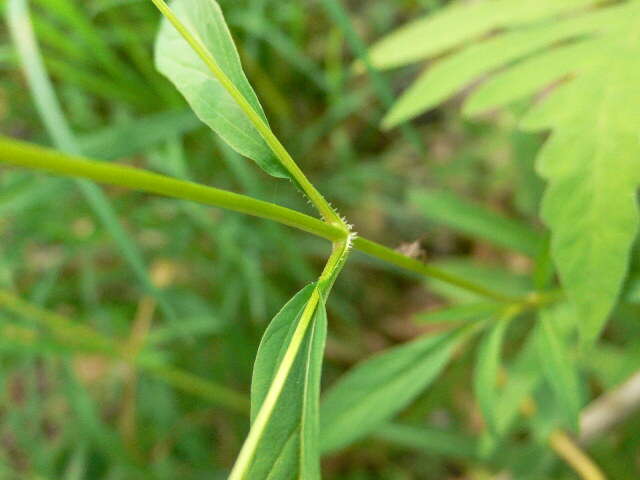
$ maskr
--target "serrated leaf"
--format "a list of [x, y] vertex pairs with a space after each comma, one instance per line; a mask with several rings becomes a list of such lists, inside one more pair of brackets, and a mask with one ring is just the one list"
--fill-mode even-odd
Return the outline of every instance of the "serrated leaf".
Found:
[[[497, 35], [489, 40], [472, 45], [437, 62], [416, 79], [414, 83], [401, 95], [383, 120], [383, 126], [390, 128], [414, 117], [440, 104], [481, 76], [508, 65], [512, 62], [552, 46], [559, 42], [573, 39], [577, 36], [615, 30], [625, 17], [625, 13], [628, 9], [625, 4], [625, 9], [618, 7], [600, 10], [587, 15]], [[521, 3], [510, 0], [515, 6]]]
[[411, 203], [418, 206], [427, 219], [444, 224], [474, 237], [480, 237], [496, 245], [512, 249], [530, 256], [537, 256], [543, 243], [543, 237], [527, 225], [500, 215], [480, 206], [465, 200], [449, 192], [443, 191], [421, 189], [410, 192], [409, 197]]
[[552, 231], [552, 254], [569, 297], [578, 307], [583, 341], [590, 342], [598, 337], [623, 285], [631, 250], [638, 226], [637, 189], [640, 182], [640, 94], [636, 88], [640, 83], [640, 66], [635, 60], [640, 54], [640, 41], [632, 32], [640, 30], [640, 24], [637, 20], [608, 41], [609, 52], [588, 71], [558, 90], [546, 101], [529, 113], [523, 122], [523, 127], [534, 129], [551, 128], [555, 130], [538, 157], [537, 170], [550, 183], [543, 199], [542, 217]]
[[575, 431], [578, 431], [578, 422], [580, 409], [582, 405], [580, 390], [580, 382], [576, 366], [568, 351], [565, 336], [561, 335], [558, 324], [573, 321], [574, 311], [565, 304], [561, 304], [541, 311], [538, 317], [538, 323], [535, 333], [535, 342], [539, 361], [547, 381], [551, 387], [562, 408], [567, 425]]
[[456, 348], [465, 336], [466, 329], [460, 329], [452, 332], [435, 336], [423, 337], [403, 345], [389, 349], [362, 362], [338, 380], [323, 397], [321, 407], [321, 448], [323, 452], [333, 451], [346, 446], [368, 434], [392, 418], [433, 382], [447, 364]]
[[546, 86], [570, 74], [578, 73], [592, 63], [597, 62], [600, 52], [600, 39], [579, 42], [549, 51], [518, 63], [514, 66], [494, 76], [473, 92], [465, 102], [463, 113], [470, 116], [492, 109], [505, 106], [514, 101], [537, 92]]
[[[437, 62], [416, 79], [414, 83], [404, 92], [384, 118], [383, 123], [384, 128], [391, 128], [436, 106], [480, 77], [526, 56], [553, 46], [559, 42], [590, 34], [615, 31], [624, 20], [629, 11], [629, 5], [623, 5], [600, 10], [578, 17], [497, 35], [489, 40], [472, 45]], [[520, 4], [511, 0], [514, 5]]]
[[[472, 113], [516, 99], [570, 73], [575, 75], [529, 113], [522, 123], [523, 128], [531, 130], [555, 130], [538, 158], [537, 170], [549, 183], [542, 207], [542, 218], [552, 231], [552, 257], [570, 299], [579, 307], [582, 340], [589, 343], [598, 337], [619, 295], [626, 274], [630, 248], [637, 232], [638, 218], [636, 194], [640, 176], [637, 160], [640, 152], [640, 96], [636, 87], [639, 83], [640, 69], [636, 60], [640, 51], [639, 2], [627, 1], [563, 20], [548, 20], [541, 26], [500, 34], [487, 41], [463, 50], [438, 63], [428, 74], [438, 81], [429, 84], [420, 79], [398, 102], [385, 121], [389, 126], [435, 105], [480, 75], [544, 48], [553, 48], [555, 41], [546, 45], [544, 41], [570, 33], [564, 40], [575, 40], [586, 34], [590, 39], [527, 59], [508, 70], [479, 92], [468, 108]], [[508, 44], [520, 35], [521, 41]], [[531, 36], [536, 30], [544, 35]], [[511, 5], [521, 4], [512, 0]]]
[[[312, 480], [320, 478], [319, 449], [319, 401], [321, 370], [326, 334], [326, 314], [324, 306], [321, 302], [317, 306], [291, 368], [287, 375], [281, 392], [251, 455], [250, 463], [243, 475], [237, 478], [276, 480], [280, 479], [303, 478]], [[276, 377], [278, 370], [289, 350], [297, 327], [316, 288], [316, 284], [311, 284], [294, 296], [273, 319], [262, 338], [254, 366], [251, 393], [251, 419], [254, 426]]]
[[[163, 19], [155, 46], [155, 60], [158, 70], [168, 78], [182, 94], [199, 118], [226, 141], [229, 145], [241, 154], [254, 160], [263, 170], [275, 177], [290, 178], [289, 174], [277, 159], [260, 134], [230, 94], [214, 76], [204, 62], [167, 19]], [[193, 36], [198, 39], [218, 65], [266, 124], [267, 120], [259, 101], [243, 71], [238, 53], [218, 3], [214, 0], [175, 0], [170, 4], [173, 12]]]
[[474, 377], [474, 392], [484, 419], [489, 431], [493, 434], [497, 433], [498, 412], [497, 408], [498, 388], [498, 378], [500, 363], [500, 356], [505, 334], [511, 318], [511, 316], [506, 316], [499, 319], [485, 334], [478, 348], [476, 359]]
[[381, 70], [404, 65], [440, 54], [459, 44], [498, 28], [529, 23], [575, 9], [593, 3], [597, 0], [540, 0], [533, 2], [524, 2], [509, 0], [490, 1], [467, 3], [459, 2], [440, 10], [435, 14], [413, 21], [375, 43], [370, 49], [370, 58], [373, 65]]

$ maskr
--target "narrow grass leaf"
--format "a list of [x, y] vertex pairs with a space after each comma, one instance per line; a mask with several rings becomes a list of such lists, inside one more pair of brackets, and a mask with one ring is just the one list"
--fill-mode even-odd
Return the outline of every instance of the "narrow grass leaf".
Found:
[[501, 304], [490, 302], [474, 302], [448, 306], [440, 309], [418, 313], [415, 317], [415, 320], [420, 323], [446, 323], [461, 322], [479, 319], [483, 317], [487, 317], [495, 313], [501, 308]]
[[538, 354], [538, 359], [547, 381], [551, 387], [562, 409], [567, 426], [577, 432], [580, 409], [582, 405], [580, 390], [580, 382], [577, 367], [569, 353], [565, 338], [560, 334], [557, 324], [561, 322], [573, 321], [574, 310], [565, 304], [561, 304], [541, 311], [538, 317], [538, 323], [535, 333], [535, 341]]
[[442, 455], [450, 458], [472, 460], [477, 458], [477, 443], [473, 437], [465, 435], [463, 433], [436, 428], [422, 427], [397, 423], [393, 423], [384, 426], [374, 432], [373, 436], [402, 447], [424, 452], [430, 455]]
[[443, 224], [474, 237], [478, 237], [486, 240], [495, 245], [511, 249], [532, 257], [538, 254], [543, 243], [543, 236], [524, 223], [505, 217], [479, 205], [469, 202], [452, 193], [444, 191], [420, 189], [410, 192], [409, 196], [410, 202], [418, 207], [421, 213], [431, 221]]
[[474, 376], [474, 392], [488, 430], [492, 434], [497, 433], [497, 417], [499, 413], [497, 409], [498, 387], [499, 374], [501, 351], [505, 336], [510, 320], [510, 316], [503, 316], [486, 332], [478, 348], [476, 358]]
[[83, 154], [89, 157], [107, 160], [113, 160], [141, 153], [160, 142], [164, 142], [172, 136], [184, 134], [197, 128], [201, 124], [192, 112], [188, 110], [174, 110], [151, 114], [147, 116], [118, 123], [92, 132], [78, 138], [78, 144]]
[[431, 384], [447, 364], [456, 348], [465, 336], [465, 329], [461, 329], [436, 336], [426, 336], [395, 348], [389, 349], [362, 362], [346, 374], [324, 395], [321, 407], [321, 447], [323, 452], [333, 451], [344, 447], [371, 433], [398, 413]]
[[[467, 279], [477, 284], [487, 286], [493, 290], [498, 291], [515, 298], [525, 295], [531, 288], [531, 282], [528, 276], [518, 274], [500, 267], [480, 263], [474, 260], [453, 257], [446, 260], [432, 262], [433, 265], [459, 277]], [[475, 302], [481, 301], [484, 297], [475, 292], [470, 291], [442, 280], [430, 278], [425, 281], [429, 289], [454, 303]]]
[[[199, 118], [226, 141], [230, 146], [243, 155], [252, 159], [269, 174], [283, 178], [291, 178], [253, 124], [222, 83], [214, 77], [203, 60], [167, 19], [163, 19], [155, 47], [155, 59], [158, 70], [168, 78], [182, 94]], [[265, 124], [267, 120], [259, 101], [243, 71], [238, 53], [218, 3], [214, 0], [174, 0], [170, 8], [193, 37], [199, 40], [209, 54]]]
[[[9, 0], [7, 17], [12, 37], [24, 69], [35, 104], [48, 132], [57, 148], [71, 154], [81, 153], [74, 135], [69, 126], [61, 108], [50, 80], [44, 67], [38, 45], [34, 34], [25, 0]], [[173, 310], [150, 280], [142, 254], [121, 225], [114, 210], [105, 194], [94, 184], [88, 181], [76, 181], [77, 185], [92, 209], [114, 240], [131, 269], [147, 292], [158, 300], [160, 308], [168, 318], [174, 319]]]

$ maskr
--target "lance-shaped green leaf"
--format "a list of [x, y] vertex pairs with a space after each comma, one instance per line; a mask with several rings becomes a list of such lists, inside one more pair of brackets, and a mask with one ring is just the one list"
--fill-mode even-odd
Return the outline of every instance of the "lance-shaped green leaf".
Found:
[[562, 331], [567, 329], [567, 323], [574, 323], [575, 311], [571, 306], [566, 304], [560, 304], [541, 311], [538, 318], [538, 323], [535, 333], [535, 343], [539, 361], [546, 379], [555, 395], [562, 410], [568, 427], [577, 432], [579, 414], [581, 406], [581, 395], [580, 382], [576, 366], [568, 351], [567, 344], [567, 335]]
[[[475, 43], [434, 62], [401, 96], [383, 120], [383, 126], [390, 128], [438, 105], [486, 74], [551, 48], [559, 43], [617, 31], [625, 22], [628, 15], [633, 13], [633, 5], [627, 4], [594, 10], [588, 13], [554, 21], [542, 22], [538, 25], [518, 28], [492, 37], [488, 40]], [[570, 44], [564, 60], [553, 56], [537, 69], [520, 72], [516, 71], [517, 79], [506, 86], [505, 96], [520, 92], [520, 84], [526, 92], [527, 85], [535, 86], [537, 79], [548, 78], [550, 82], [568, 73], [575, 73], [590, 56], [588, 40], [585, 48], [578, 47], [574, 50]], [[487, 8], [486, 14], [492, 19], [500, 19], [500, 12], [492, 9], [491, 1], [478, 4]], [[524, 12], [521, 2], [508, 0], [509, 6], [517, 12]], [[413, 43], [420, 45], [433, 45], [425, 36], [422, 41]], [[531, 2], [529, 6], [534, 9], [545, 2]], [[552, 2], [557, 6], [566, 5], [566, 2]], [[478, 111], [471, 105], [470, 112]]]
[[[257, 443], [248, 466], [243, 474], [236, 478], [259, 479], [320, 478], [318, 438], [319, 397], [321, 369], [326, 333], [326, 313], [321, 301], [312, 314], [312, 318], [272, 412]], [[304, 317], [317, 285], [312, 283], [293, 297], [274, 318], [263, 335], [254, 366], [251, 395], [251, 419], [254, 426], [277, 375], [279, 368], [292, 343], [295, 333]]]
[[[288, 173], [275, 156], [256, 128], [226, 88], [213, 74], [203, 59], [165, 17], [162, 23], [155, 45], [155, 59], [157, 68], [178, 88], [198, 117], [239, 153], [253, 160], [268, 173], [276, 177], [291, 178]], [[176, 0], [170, 4], [172, 11], [193, 38], [197, 40], [244, 98], [253, 110], [266, 125], [267, 120], [259, 101], [243, 71], [238, 53], [218, 3], [214, 0]]]
[[334, 243], [334, 248], [318, 281], [299, 292], [273, 320], [263, 336], [254, 367], [251, 401], [251, 428], [230, 475], [230, 480], [254, 480], [267, 479], [272, 480], [297, 478], [312, 480], [320, 480], [319, 415], [319, 400], [322, 360], [326, 336], [326, 320], [325, 301], [337, 276], [346, 262], [350, 246], [350, 240]]
[[523, 127], [535, 130], [553, 128], [553, 133], [537, 159], [537, 170], [549, 183], [543, 202], [542, 217], [552, 231], [552, 254], [568, 296], [578, 308], [583, 341], [593, 341], [600, 333], [622, 287], [638, 225], [637, 189], [640, 182], [640, 97], [637, 87], [640, 83], [640, 65], [636, 60], [640, 55], [640, 20], [640, 5], [635, 2], [636, 12], [616, 35], [603, 40], [602, 49], [607, 52], [587, 71], [555, 92], [552, 96], [529, 113], [523, 122]]
[[365, 436], [388, 421], [408, 404], [433, 382], [446, 365], [468, 330], [465, 328], [440, 335], [423, 337], [406, 344], [388, 350], [369, 359], [358, 365], [339, 380], [325, 395], [321, 407], [322, 430], [321, 435], [321, 448], [323, 452], [339, 449]]

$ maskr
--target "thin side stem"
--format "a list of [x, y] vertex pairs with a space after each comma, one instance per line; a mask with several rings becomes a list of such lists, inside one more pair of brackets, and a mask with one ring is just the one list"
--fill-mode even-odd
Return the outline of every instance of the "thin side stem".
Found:
[[[98, 182], [195, 202], [218, 207], [278, 222], [335, 242], [347, 239], [347, 232], [339, 227], [290, 209], [242, 195], [215, 188], [177, 179], [131, 167], [106, 163], [68, 155], [57, 151], [36, 146], [29, 143], [0, 137], [0, 162], [21, 167], [46, 171], [65, 176], [91, 179]], [[362, 237], [356, 237], [353, 242], [353, 247], [357, 250], [406, 270], [425, 276], [438, 279], [479, 295], [501, 302], [518, 302], [523, 300], [491, 290], [456, 275], [406, 256], [394, 250]]]
[[600, 469], [572, 439], [564, 432], [560, 430], [556, 430], [549, 436], [549, 442], [552, 449], [571, 466], [578, 475], [584, 480], [607, 480], [604, 474]]
[[476, 284], [462, 277], [455, 275], [402, 254], [392, 249], [362, 237], [357, 237], [354, 241], [354, 248], [369, 255], [402, 268], [422, 275], [440, 280], [463, 289], [500, 302], [517, 302], [521, 300], [520, 298], [507, 295], [497, 292]]
[[288, 171], [323, 217], [328, 221], [346, 230], [347, 228], [344, 222], [320, 193], [307, 178], [288, 152], [267, 124], [253, 108], [244, 96], [227, 76], [207, 49], [186, 27], [163, 0], [151, 0], [158, 9], [168, 20], [203, 61], [214, 76], [228, 92], [240, 107], [281, 163]]
[[182, 390], [238, 413], [246, 414], [249, 409], [248, 399], [242, 394], [226, 387], [201, 378], [172, 366], [151, 361], [146, 357], [138, 354], [134, 357], [122, 349], [120, 343], [97, 332], [88, 326], [76, 323], [61, 315], [32, 305], [7, 290], [0, 289], [0, 307], [22, 317], [31, 319], [50, 330], [55, 338], [67, 345], [84, 348], [108, 357], [114, 358], [145, 371], [175, 388]]

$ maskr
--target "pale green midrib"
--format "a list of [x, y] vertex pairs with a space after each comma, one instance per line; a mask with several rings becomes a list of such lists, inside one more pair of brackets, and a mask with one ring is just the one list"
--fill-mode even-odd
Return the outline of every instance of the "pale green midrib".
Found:
[[[348, 234], [342, 228], [290, 209], [242, 195], [215, 188], [177, 179], [131, 167], [90, 160], [0, 136], [0, 162], [31, 169], [42, 170], [66, 176], [86, 178], [99, 182], [224, 208], [246, 214], [279, 222], [334, 242], [346, 239]], [[485, 297], [502, 302], [520, 301], [520, 299], [494, 291], [438, 268], [406, 256], [394, 250], [362, 237], [356, 237], [352, 235], [353, 247], [357, 250], [406, 270], [425, 276], [435, 278]]]
[[283, 166], [297, 183], [326, 221], [339, 226], [344, 230], [348, 230], [345, 223], [321, 194], [307, 178], [286, 149], [275, 135], [267, 124], [255, 110], [244, 96], [232, 82], [203, 44], [189, 31], [168, 6], [164, 0], [151, 0], [158, 9], [167, 19], [201, 59], [211, 72], [237, 103]]

